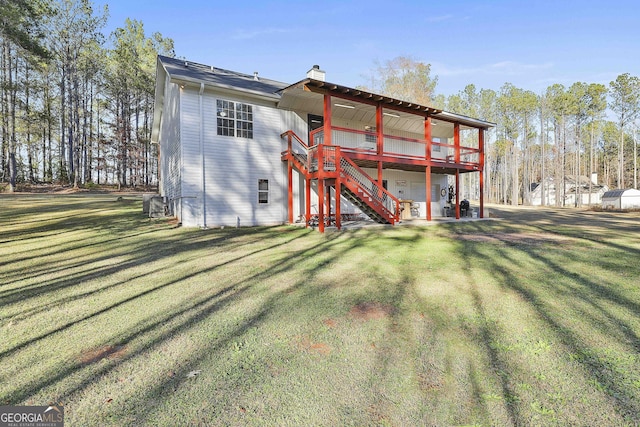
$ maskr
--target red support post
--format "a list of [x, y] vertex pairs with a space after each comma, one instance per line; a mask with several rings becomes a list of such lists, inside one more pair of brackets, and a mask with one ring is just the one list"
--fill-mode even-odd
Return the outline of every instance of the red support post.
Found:
[[317, 202], [318, 210], [318, 222], [319, 230], [322, 234], [324, 231], [324, 206], [325, 202], [324, 198], [325, 182], [324, 175], [325, 177], [324, 168], [324, 144], [320, 144], [317, 146], [318, 164], [318, 170], [317, 174], [318, 178], [318, 204]]
[[324, 118], [323, 132], [324, 144], [328, 145], [332, 145], [332, 139], [331, 130], [332, 126], [331, 121], [332, 110], [331, 101], [331, 96], [325, 93], [324, 98], [323, 114]]
[[426, 207], [425, 205], [426, 213], [426, 219], [431, 222], [432, 218], [431, 205], [432, 204], [431, 185], [431, 165], [427, 165], [425, 173], [426, 195]]
[[[430, 162], [426, 168], [425, 172], [426, 194], [426, 218], [428, 221], [432, 221], [431, 202], [432, 204], [431, 183], [431, 167]], [[432, 142], [432, 128], [431, 117], [426, 117], [424, 123], [424, 135], [426, 144], [425, 147], [425, 157], [428, 162], [432, 161], [431, 160]]]
[[341, 183], [340, 179], [341, 173], [341, 152], [340, 147], [336, 147], [335, 158], [336, 169], [335, 190], [336, 209], [335, 210], [335, 223], [338, 230], [342, 229], [341, 228]]
[[[293, 224], [293, 172], [292, 161], [290, 157], [287, 162], [288, 172], [288, 218], [289, 224]], [[288, 155], [291, 156], [291, 150]]]
[[336, 202], [335, 217], [335, 223], [338, 230], [342, 229], [341, 228], [341, 183], [339, 177], [335, 182], [335, 198]]
[[484, 155], [484, 147], [485, 129], [479, 129], [479, 175], [479, 184], [480, 186], [479, 190], [480, 194], [480, 209], [479, 218], [484, 218], [484, 164], [485, 160]]
[[[455, 162], [458, 166], [460, 163], [460, 157], [461, 159], [460, 152], [460, 124], [455, 122], [454, 127], [454, 154]], [[456, 189], [457, 191], [457, 186]]]
[[[454, 127], [454, 159], [456, 166], [460, 165], [460, 124], [455, 122]], [[456, 169], [455, 178], [455, 195], [456, 205], [455, 209], [456, 215], [456, 219], [460, 219], [460, 209], [459, 205], [460, 189], [459, 185], [460, 181], [459, 176], [459, 169]]]
[[311, 219], [311, 179], [309, 178], [305, 178], [305, 189], [306, 193], [305, 206], [305, 227], [308, 227], [309, 223]]
[[[376, 134], [377, 132], [376, 142], [377, 154], [382, 157], [384, 148], [384, 140], [383, 117], [383, 109], [382, 104], [378, 103], [376, 106]], [[382, 161], [379, 160], [377, 166], [377, 175], [378, 184], [382, 187], [383, 176], [383, 172]]]
[[330, 219], [331, 215], [331, 186], [327, 185], [325, 191], [326, 189], [326, 201], [325, 199], [326, 207], [326, 213], [327, 219], [331, 220]]
[[318, 222], [319, 232], [322, 233], [324, 232], [324, 195], [325, 179], [318, 179]]
[[460, 219], [460, 209], [459, 190], [459, 185], [460, 181], [459, 177], [460, 173], [459, 174], [459, 169], [456, 169], [455, 176], [455, 201], [456, 205], [455, 207], [456, 219]]

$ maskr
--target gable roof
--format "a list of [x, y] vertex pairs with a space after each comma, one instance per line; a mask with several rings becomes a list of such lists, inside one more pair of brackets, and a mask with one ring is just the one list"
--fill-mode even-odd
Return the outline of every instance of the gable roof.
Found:
[[196, 83], [205, 83], [206, 85], [242, 91], [253, 94], [265, 96], [276, 99], [280, 98], [278, 92], [288, 86], [288, 84], [269, 79], [263, 78], [258, 76], [245, 74], [181, 59], [172, 58], [159, 55], [158, 60], [159, 65], [163, 68], [171, 80], [175, 80]]
[[164, 100], [164, 87], [167, 79], [171, 82], [210, 86], [260, 97], [279, 103], [287, 89], [309, 85], [328, 88], [333, 92], [349, 93], [363, 99], [368, 98], [383, 102], [400, 110], [409, 111], [415, 114], [427, 115], [447, 121], [452, 121], [483, 129], [494, 127], [494, 123], [436, 109], [389, 97], [308, 78], [293, 84], [285, 83], [255, 75], [251, 75], [228, 70], [181, 59], [158, 55], [157, 62], [155, 95], [154, 122], [151, 138], [153, 142], [158, 142], [159, 128], [154, 124], [159, 124]]

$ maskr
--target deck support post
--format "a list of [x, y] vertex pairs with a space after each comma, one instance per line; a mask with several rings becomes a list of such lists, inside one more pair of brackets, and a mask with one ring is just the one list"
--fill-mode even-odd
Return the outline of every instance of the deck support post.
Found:
[[325, 213], [324, 209], [325, 203], [325, 182], [324, 175], [325, 177], [324, 168], [324, 144], [320, 144], [317, 146], [318, 166], [318, 170], [317, 174], [318, 178], [318, 189], [317, 187], [318, 195], [318, 224], [319, 230], [322, 234], [324, 232], [325, 224]]
[[[384, 151], [384, 140], [383, 117], [383, 109], [382, 104], [378, 103], [376, 106], [376, 151], [378, 156], [382, 156]], [[378, 160], [377, 165], [377, 179], [379, 186], [382, 186], [383, 176], [383, 165], [381, 160]]]
[[336, 203], [335, 216], [335, 223], [338, 230], [342, 229], [341, 228], [341, 179], [340, 181], [341, 173], [341, 157], [342, 155], [340, 147], [336, 147], [336, 152], [335, 163], [336, 168], [335, 191], [335, 199]]
[[456, 169], [455, 174], [455, 215], [456, 219], [460, 219], [460, 203], [459, 188], [460, 178], [459, 180], [460, 174], [459, 169]]
[[288, 182], [288, 221], [290, 225], [294, 222], [293, 217], [293, 170], [292, 161], [289, 157], [287, 164]]
[[341, 184], [340, 179], [336, 179], [335, 184], [335, 198], [336, 202], [335, 217], [335, 223], [338, 230], [342, 229], [341, 228]]
[[432, 218], [431, 205], [432, 202], [431, 187], [431, 165], [427, 165], [425, 173], [426, 196], [426, 207], [425, 205], [426, 213], [426, 219], [431, 222]]
[[311, 219], [311, 179], [307, 177], [306, 179], [305, 177], [305, 189], [306, 193], [305, 200], [305, 228], [308, 227]]
[[478, 143], [479, 147], [479, 163], [480, 167], [479, 174], [480, 174], [479, 179], [480, 212], [478, 218], [484, 218], [484, 160], [485, 162], [484, 154], [484, 147], [485, 129], [479, 129], [479, 139]]
[[325, 180], [326, 189], [325, 187], [326, 194], [325, 196], [326, 212], [326, 216], [328, 220], [330, 220], [331, 214], [331, 185], [326, 183], [331, 180]]
[[428, 221], [432, 221], [431, 202], [432, 204], [431, 181], [431, 165], [432, 139], [432, 128], [431, 117], [426, 117], [424, 121], [424, 135], [426, 144], [425, 147], [425, 157], [428, 163], [425, 172], [426, 198], [426, 204], [425, 208], [426, 212], [426, 218]]
[[[454, 161], [458, 166], [460, 163], [460, 124], [455, 122], [454, 127]], [[460, 199], [460, 186], [459, 188], [460, 180], [460, 174], [459, 169], [456, 169], [455, 178], [455, 195], [456, 205], [455, 209], [456, 215], [456, 219], [460, 219], [460, 209], [459, 205]]]

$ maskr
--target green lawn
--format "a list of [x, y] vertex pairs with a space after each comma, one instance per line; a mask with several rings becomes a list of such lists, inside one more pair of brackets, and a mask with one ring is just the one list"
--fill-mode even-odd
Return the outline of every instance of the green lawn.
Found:
[[151, 220], [141, 215], [141, 199], [128, 195], [120, 202], [113, 196], [14, 196], [0, 195], [0, 405], [64, 403], [67, 426], [348, 425], [640, 425], [640, 214], [548, 209], [493, 209], [500, 220], [451, 223], [422, 227], [373, 228], [321, 234], [298, 227], [184, 229], [167, 220]]

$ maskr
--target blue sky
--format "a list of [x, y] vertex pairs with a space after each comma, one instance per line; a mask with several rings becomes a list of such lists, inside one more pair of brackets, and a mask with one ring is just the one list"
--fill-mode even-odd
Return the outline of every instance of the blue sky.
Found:
[[463, 0], [457, 1], [347, 1], [233, 1], [168, 1], [94, 0], [94, 6], [109, 5], [110, 15], [106, 33], [122, 25], [127, 17], [143, 21], [147, 35], [157, 31], [174, 40], [177, 55], [193, 61], [250, 74], [257, 70], [261, 76], [291, 83], [302, 79], [314, 63], [326, 71], [328, 81], [351, 87], [366, 83], [377, 61], [381, 62], [403, 55], [432, 65], [432, 74], [439, 78], [436, 92], [448, 95], [458, 92], [471, 82], [479, 88], [498, 90], [506, 82], [541, 94], [553, 82], [568, 85], [578, 81], [607, 84], [622, 72], [640, 76], [640, 2], [627, 0], [605, 2], [564, 0], [516, 1]]

